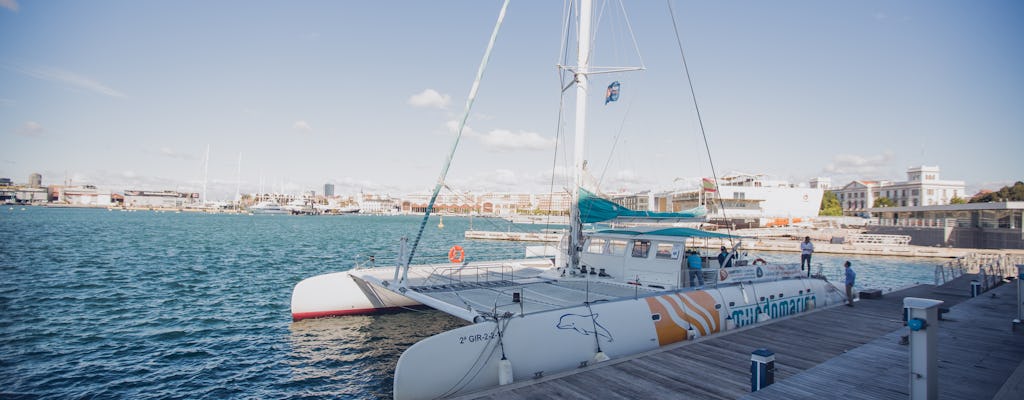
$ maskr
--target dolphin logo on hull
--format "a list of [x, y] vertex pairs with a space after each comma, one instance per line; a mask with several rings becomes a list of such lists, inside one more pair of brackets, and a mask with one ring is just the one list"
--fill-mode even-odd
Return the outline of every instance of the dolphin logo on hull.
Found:
[[561, 316], [556, 328], [566, 330], [573, 330], [582, 335], [588, 336], [593, 335], [603, 338], [609, 342], [613, 341], [611, 333], [597, 321], [599, 314], [582, 315], [569, 313]]

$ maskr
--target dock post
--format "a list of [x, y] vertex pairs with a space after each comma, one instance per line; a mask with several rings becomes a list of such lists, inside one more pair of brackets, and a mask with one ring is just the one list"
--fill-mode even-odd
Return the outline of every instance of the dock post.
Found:
[[904, 306], [908, 311], [908, 326], [910, 330], [909, 346], [910, 350], [910, 400], [934, 400], [938, 398], [937, 379], [937, 356], [936, 351], [938, 339], [937, 335], [938, 321], [938, 308], [943, 302], [939, 300], [908, 297], [904, 299]]
[[1024, 284], [1021, 282], [1024, 277], [1024, 264], [1018, 264], [1017, 266], [1017, 301], [1018, 311], [1017, 318], [1013, 320], [1012, 328], [1015, 332], [1019, 328], [1024, 320]]
[[768, 386], [774, 383], [774, 362], [775, 360], [774, 353], [765, 348], [761, 348], [752, 352], [751, 357], [751, 391], [755, 392]]
[[970, 297], [973, 298], [979, 296], [981, 292], [980, 287], [981, 283], [977, 280], [971, 280], [970, 285], [971, 283], [970, 290]]

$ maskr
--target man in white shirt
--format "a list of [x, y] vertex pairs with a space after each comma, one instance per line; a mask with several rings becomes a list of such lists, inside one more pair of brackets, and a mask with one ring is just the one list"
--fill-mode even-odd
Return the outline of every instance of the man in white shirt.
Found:
[[801, 268], [803, 271], [805, 264], [806, 266], [808, 278], [811, 274], [811, 255], [814, 251], [814, 247], [810, 240], [809, 236], [807, 236], [800, 246], [801, 250]]

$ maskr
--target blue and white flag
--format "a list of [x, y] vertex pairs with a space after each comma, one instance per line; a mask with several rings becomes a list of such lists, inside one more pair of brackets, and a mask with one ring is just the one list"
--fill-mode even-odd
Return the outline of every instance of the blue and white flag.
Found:
[[618, 100], [619, 96], [620, 83], [618, 81], [614, 81], [607, 87], [605, 104], [608, 104], [609, 102], [613, 102]]

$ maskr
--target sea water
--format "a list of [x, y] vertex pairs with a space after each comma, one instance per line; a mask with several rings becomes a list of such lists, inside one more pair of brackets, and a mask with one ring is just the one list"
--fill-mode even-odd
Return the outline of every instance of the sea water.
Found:
[[[415, 238], [422, 216], [317, 216], [207, 214], [141, 211], [2, 207], [0, 216], [0, 397], [101, 398], [391, 398], [394, 366], [402, 352], [420, 339], [466, 324], [437, 311], [413, 311], [396, 314], [290, 321], [290, 296], [294, 285], [304, 278], [347, 269], [373, 255], [377, 265], [394, 265], [400, 237]], [[522, 257], [523, 243], [464, 240], [465, 229], [532, 231], [551, 227], [540, 225], [511, 225], [499, 219], [444, 217], [444, 229], [438, 228], [438, 217], [430, 217], [417, 253], [416, 263], [445, 263], [449, 246], [463, 245], [470, 261]], [[860, 287], [897, 288], [916, 283], [930, 283], [938, 260], [864, 257], [852, 258]], [[844, 258], [815, 254], [814, 263], [821, 264], [831, 276], [838, 276]], [[769, 261], [798, 262], [798, 253], [758, 254]]]

